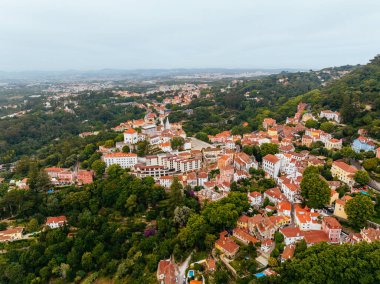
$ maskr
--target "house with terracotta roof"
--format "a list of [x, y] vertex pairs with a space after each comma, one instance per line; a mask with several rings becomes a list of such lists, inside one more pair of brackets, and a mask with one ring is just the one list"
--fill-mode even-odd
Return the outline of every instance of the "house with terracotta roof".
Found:
[[302, 234], [304, 234], [304, 239], [308, 246], [311, 246], [317, 243], [324, 242], [329, 242], [329, 239], [327, 233], [322, 230], [313, 230], [311, 231], [306, 231]]
[[291, 203], [289, 201], [285, 200], [284, 200], [277, 204], [277, 211], [279, 215], [291, 217]]
[[77, 175], [77, 183], [81, 185], [88, 184], [94, 183], [93, 182], [94, 171], [90, 170], [78, 170]]
[[322, 221], [322, 229], [328, 236], [330, 244], [331, 243], [340, 243], [340, 237], [342, 229], [342, 227], [341, 225], [336, 218], [329, 216], [325, 217], [324, 217]]
[[22, 237], [24, 229], [23, 227], [11, 227], [13, 228], [8, 228], [5, 230], [0, 231], [0, 242], [5, 242], [14, 241], [22, 239]]
[[178, 268], [173, 259], [171, 258], [167, 260], [160, 260], [157, 270], [157, 279], [160, 284], [178, 284], [177, 279], [179, 272], [178, 273]]
[[45, 225], [51, 228], [51, 229], [55, 229], [64, 226], [67, 222], [67, 221], [66, 217], [62, 215], [63, 216], [52, 217], [48, 217], [46, 221]]
[[259, 242], [256, 238], [249, 234], [249, 233], [247, 230], [239, 228], [234, 228], [233, 231], [233, 237], [234, 237], [238, 240], [247, 245], [250, 243], [254, 244]]
[[288, 182], [282, 183], [281, 188], [284, 194], [289, 201], [293, 203], [294, 201], [295, 203], [296, 198], [300, 193], [300, 186], [297, 184], [290, 181], [291, 182]]
[[378, 227], [377, 229], [371, 228], [363, 228], [362, 230], [361, 228], [360, 235], [361, 235], [363, 240], [369, 243], [380, 240], [380, 230]]
[[138, 141], [138, 135], [137, 131], [132, 128], [130, 128], [125, 131], [124, 132], [124, 143], [131, 144], [136, 144]]
[[266, 118], [263, 120], [263, 124], [262, 124], [264, 129], [267, 130], [268, 128], [276, 126], [276, 120], [271, 118]]
[[248, 202], [249, 202], [251, 206], [260, 206], [263, 202], [263, 197], [261, 193], [256, 191], [252, 191], [247, 194], [248, 196]]
[[282, 193], [278, 187], [273, 188], [269, 189], [264, 192], [264, 199], [267, 198], [272, 202], [272, 203], [277, 204], [282, 201], [286, 199], [285, 195]]
[[286, 262], [284, 261], [289, 260], [293, 257], [295, 250], [296, 246], [293, 244], [289, 244], [291, 245], [286, 245], [284, 248], [283, 253], [281, 255], [281, 262]]
[[350, 165], [349, 165], [342, 161], [337, 160], [333, 162], [332, 166], [331, 171], [332, 176], [337, 178], [341, 181], [345, 183], [350, 186], [351, 186], [355, 185], [354, 176], [357, 170], [356, 168]]
[[341, 198], [342, 199], [337, 199], [335, 202], [334, 215], [340, 218], [347, 219], [347, 215], [345, 211], [345, 206], [347, 201], [351, 199], [352, 199], [352, 197], [348, 195], [346, 195]]
[[321, 230], [320, 214], [313, 209], [310, 209], [306, 207], [304, 208], [300, 207], [302, 206], [296, 205], [294, 211], [294, 222], [302, 231], [317, 230]]
[[281, 165], [281, 161], [280, 158], [276, 157], [275, 155], [269, 154], [264, 157], [263, 156], [263, 160], [262, 167], [267, 176], [271, 177], [272, 178], [277, 178], [279, 174]]
[[235, 256], [239, 249], [239, 245], [236, 244], [232, 237], [228, 236], [228, 232], [226, 231], [224, 231], [220, 233], [220, 237], [219, 238], [215, 243], [215, 248], [222, 252], [225, 255], [230, 258], [232, 258]]
[[303, 233], [300, 229], [299, 227], [287, 227], [283, 228], [280, 228], [279, 231], [284, 237], [284, 241], [285, 245], [295, 244], [297, 242], [303, 239], [304, 238], [304, 234]]
[[325, 144], [325, 148], [329, 150], [335, 149], [339, 150], [342, 149], [342, 139], [337, 139], [334, 138], [327, 140]]

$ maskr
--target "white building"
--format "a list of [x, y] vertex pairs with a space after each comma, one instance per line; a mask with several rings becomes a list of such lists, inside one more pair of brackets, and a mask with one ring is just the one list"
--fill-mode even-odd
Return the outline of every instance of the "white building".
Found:
[[124, 132], [124, 143], [133, 144], [137, 143], [139, 141], [138, 137], [138, 133], [132, 127]]
[[273, 178], [277, 178], [279, 174], [281, 165], [281, 160], [277, 157], [275, 155], [269, 154], [264, 157], [263, 158], [263, 166], [262, 164], [263, 169], [267, 175]]
[[338, 123], [340, 123], [341, 119], [340, 113], [339, 112], [335, 112], [330, 110], [322, 110], [320, 113], [320, 118], [322, 118], [324, 117], [328, 119], [329, 120], [333, 120], [337, 122]]
[[102, 159], [106, 164], [108, 168], [111, 165], [116, 164], [120, 165], [120, 167], [124, 169], [126, 168], [130, 168], [134, 167], [137, 163], [137, 154], [131, 153], [127, 153], [117, 152], [115, 153], [111, 153], [103, 155]]

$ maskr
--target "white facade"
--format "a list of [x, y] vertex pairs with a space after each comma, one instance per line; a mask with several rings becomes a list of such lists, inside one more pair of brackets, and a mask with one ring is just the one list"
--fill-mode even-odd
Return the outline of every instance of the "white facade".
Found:
[[137, 163], [137, 154], [131, 153], [110, 153], [112, 154], [107, 154], [103, 156], [103, 160], [106, 164], [108, 168], [111, 165], [116, 164], [120, 165], [121, 168], [125, 169], [134, 167]]

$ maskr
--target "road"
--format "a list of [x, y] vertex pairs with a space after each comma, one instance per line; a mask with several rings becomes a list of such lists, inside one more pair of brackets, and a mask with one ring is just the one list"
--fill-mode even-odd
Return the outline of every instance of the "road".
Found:
[[202, 149], [210, 147], [213, 148], [213, 146], [212, 145], [208, 143], [193, 137], [190, 137], [192, 145], [191, 148], [193, 150], [202, 150]]
[[191, 253], [181, 265], [180, 264], [178, 268], [179, 272], [178, 279], [178, 283], [183, 283], [183, 280], [186, 275], [185, 275], [187, 267], [188, 268], [192, 253]]
[[[374, 180], [370, 178], [368, 184], [371, 187], [378, 191], [380, 191], [380, 183], [379, 183]], [[359, 162], [355, 160], [351, 160], [352, 165], [359, 170], [363, 170], [365, 169], [361, 166], [360, 162]]]

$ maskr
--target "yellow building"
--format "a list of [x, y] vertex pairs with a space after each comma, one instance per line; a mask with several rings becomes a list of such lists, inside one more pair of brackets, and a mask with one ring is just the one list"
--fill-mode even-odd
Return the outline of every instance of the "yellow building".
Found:
[[349, 186], [353, 186], [355, 182], [354, 180], [354, 176], [357, 170], [357, 169], [352, 166], [349, 165], [342, 161], [334, 161], [332, 165], [331, 172], [333, 177], [336, 177], [341, 181], [349, 185]]
[[344, 208], [348, 200], [352, 199], [352, 197], [350, 196], [345, 196], [341, 198], [343, 199], [337, 199], [335, 202], [335, 204], [334, 215], [341, 218], [346, 219], [347, 219], [347, 215]]
[[330, 197], [329, 205], [332, 205], [338, 198], [339, 200], [339, 193], [337, 191], [333, 190], [331, 190]]
[[338, 150], [342, 148], [342, 140], [340, 139], [341, 140], [335, 139], [329, 139], [331, 140], [327, 140], [325, 144], [325, 148], [327, 148], [329, 150], [334, 149], [338, 149]]

